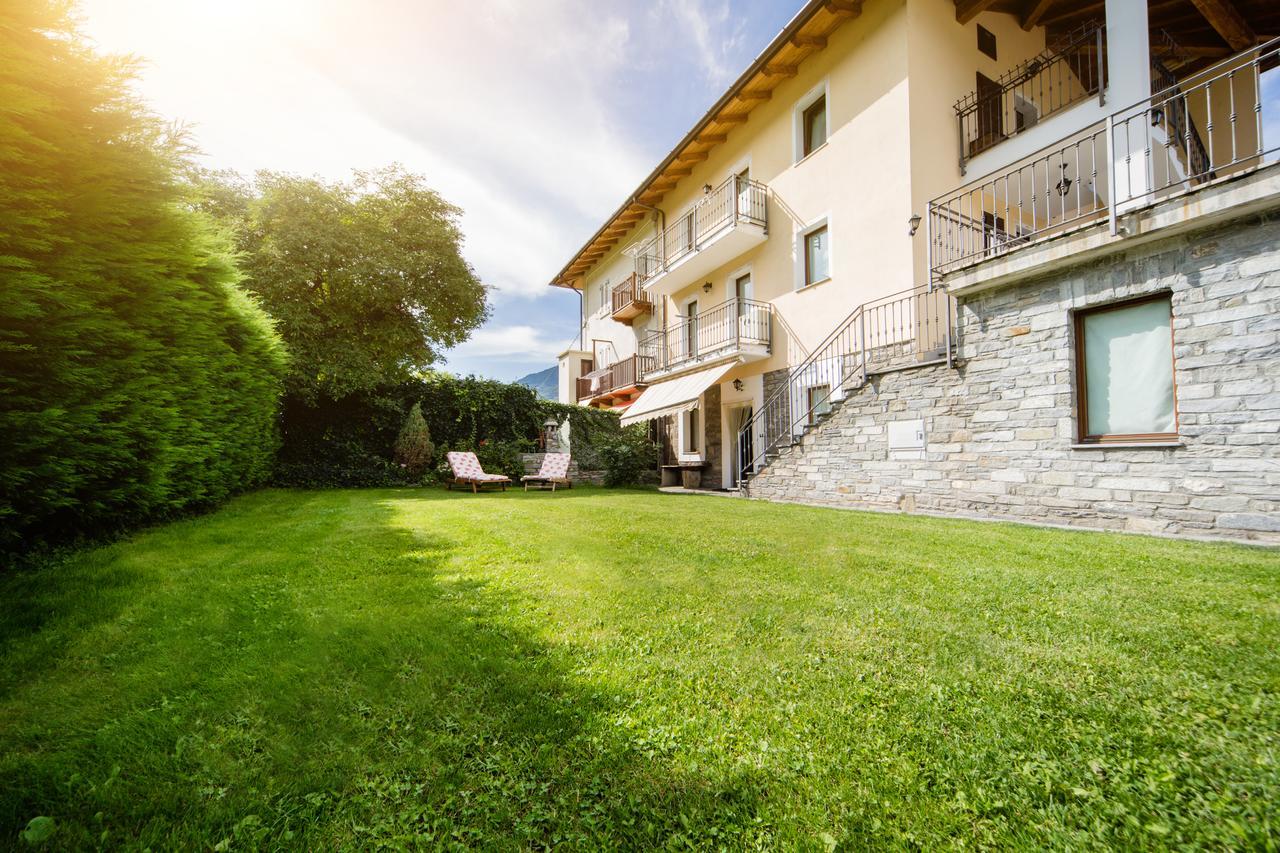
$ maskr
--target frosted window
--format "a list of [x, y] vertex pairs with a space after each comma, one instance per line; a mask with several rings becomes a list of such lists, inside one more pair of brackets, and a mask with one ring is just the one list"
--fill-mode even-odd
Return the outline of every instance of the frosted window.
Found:
[[1167, 298], [1126, 307], [1091, 313], [1083, 317], [1087, 425], [1085, 431], [1088, 436], [1171, 434], [1176, 431], [1175, 415], [1170, 303]]
[[805, 245], [805, 284], [807, 285], [822, 281], [829, 277], [829, 240], [827, 227], [823, 226], [807, 234], [804, 239]]

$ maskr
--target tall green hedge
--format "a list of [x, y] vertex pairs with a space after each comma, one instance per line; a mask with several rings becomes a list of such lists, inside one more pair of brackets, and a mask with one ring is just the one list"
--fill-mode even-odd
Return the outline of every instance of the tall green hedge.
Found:
[[521, 451], [533, 451], [545, 420], [551, 416], [561, 423], [569, 421], [575, 458], [585, 467], [596, 467], [595, 447], [620, 432], [616, 414], [544, 401], [526, 386], [473, 377], [459, 377], [444, 373], [429, 373], [418, 379], [333, 400], [322, 397], [312, 402], [291, 395], [286, 398], [283, 420], [284, 444], [280, 453], [276, 482], [281, 485], [310, 487], [392, 485], [411, 481], [394, 460], [394, 443], [412, 406], [418, 403], [440, 458], [446, 450], [478, 450], [483, 464], [511, 473], [512, 458]]
[[183, 142], [133, 100], [128, 85], [132, 70], [128, 62], [97, 56], [74, 31], [66, 3], [34, 0], [0, 5], [0, 341], [0, 551], [15, 551], [45, 540], [108, 531], [213, 502], [267, 477], [278, 443], [277, 404], [285, 363], [284, 349], [264, 312], [240, 289], [225, 240], [186, 202]]

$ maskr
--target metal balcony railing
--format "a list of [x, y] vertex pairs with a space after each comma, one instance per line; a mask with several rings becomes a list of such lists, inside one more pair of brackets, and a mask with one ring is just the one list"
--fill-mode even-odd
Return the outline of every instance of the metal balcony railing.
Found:
[[578, 378], [577, 383], [577, 399], [582, 400], [591, 399], [607, 395], [614, 391], [636, 387], [643, 384], [644, 372], [653, 370], [652, 359], [643, 355], [635, 355], [616, 361], [610, 365]]
[[927, 221], [929, 266], [932, 279], [1012, 250], [1108, 219], [1115, 234], [1118, 217], [1146, 205], [1191, 192], [1212, 181], [1276, 162], [1280, 139], [1266, 137], [1263, 127], [1280, 117], [1280, 98], [1263, 85], [1263, 73], [1280, 63], [1280, 39], [1275, 39], [1194, 75], [1022, 159], [929, 203]]
[[917, 287], [859, 305], [802, 362], [790, 368], [785, 382], [764, 401], [738, 433], [739, 479], [746, 480], [783, 447], [795, 442], [854, 387], [864, 383], [869, 373], [951, 359], [953, 303], [944, 290]]
[[635, 256], [635, 272], [638, 281], [642, 284], [694, 253], [724, 230], [738, 224], [753, 224], [767, 229], [767, 187], [762, 183], [733, 175], [706, 194], [696, 203], [668, 224], [665, 229], [640, 247]]
[[674, 369], [684, 364], [730, 354], [746, 347], [770, 348], [772, 339], [772, 308], [771, 304], [742, 299], [732, 299], [664, 329], [656, 331], [640, 341], [638, 351], [651, 360], [652, 368], [646, 373]]
[[1104, 28], [1096, 22], [1090, 22], [1076, 29], [1036, 56], [1019, 64], [986, 87], [981, 87], [958, 101], [954, 106], [958, 122], [960, 143], [960, 165], [963, 173], [966, 161], [1005, 139], [1027, 130], [1045, 117], [1101, 93], [1105, 87], [1105, 61]]

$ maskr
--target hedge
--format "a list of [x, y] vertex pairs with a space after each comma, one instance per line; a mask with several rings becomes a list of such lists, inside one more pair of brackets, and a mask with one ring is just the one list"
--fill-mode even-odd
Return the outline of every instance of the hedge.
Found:
[[519, 454], [535, 450], [544, 422], [551, 416], [560, 423], [569, 422], [574, 456], [584, 469], [599, 466], [598, 447], [619, 433], [617, 415], [543, 400], [526, 386], [472, 377], [459, 377], [444, 373], [429, 373], [418, 379], [369, 392], [310, 402], [291, 395], [285, 399], [283, 420], [284, 441], [274, 482], [278, 485], [312, 487], [398, 485], [421, 480], [408, 474], [394, 460], [395, 442], [413, 405], [419, 404], [439, 461], [448, 450], [474, 450], [486, 468], [513, 476], [521, 474]]
[[0, 552], [26, 549], [41, 542], [112, 531], [214, 502], [265, 480], [278, 445], [277, 406], [285, 365], [285, 352], [266, 315], [237, 285], [237, 273], [224, 241], [188, 203], [183, 142], [135, 103], [128, 90], [130, 65], [94, 54], [75, 31], [63, 2], [6, 3], [0, 13], [0, 84], [6, 104], [0, 112], [0, 208], [6, 212], [0, 234], [0, 509]]

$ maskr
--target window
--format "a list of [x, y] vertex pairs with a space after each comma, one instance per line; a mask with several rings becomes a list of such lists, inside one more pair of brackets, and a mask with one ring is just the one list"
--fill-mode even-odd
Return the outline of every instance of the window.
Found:
[[684, 421], [683, 452], [688, 453], [697, 453], [699, 449], [698, 430], [698, 410], [695, 408], [687, 411], [684, 415]]
[[820, 419], [831, 411], [830, 396], [830, 385], [815, 385], [807, 389], [808, 415], [809, 424], [816, 424]]
[[809, 286], [830, 278], [829, 247], [828, 227], [824, 224], [804, 234], [803, 239], [804, 267], [803, 286]]
[[1075, 317], [1079, 419], [1079, 436], [1082, 443], [1102, 443], [1110, 441], [1169, 441], [1177, 437], [1170, 295], [1164, 294], [1078, 312]]
[[804, 109], [802, 115], [802, 132], [803, 136], [802, 157], [807, 156], [827, 141], [827, 125], [826, 98], [824, 93]]
[[997, 43], [995, 35], [981, 25], [977, 25], [977, 46], [979, 51], [993, 60], [997, 60]]

